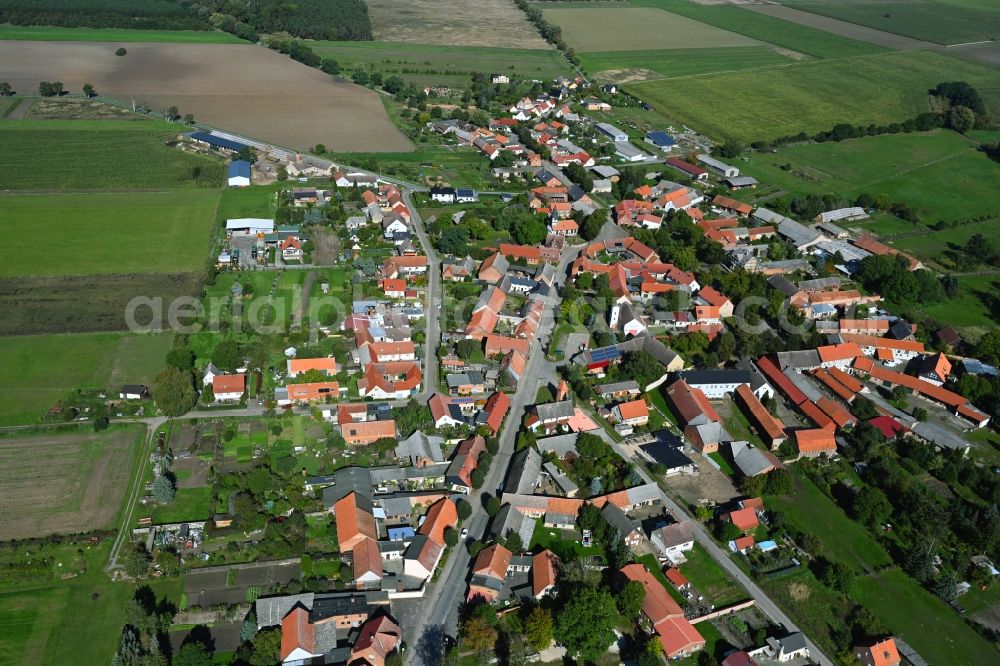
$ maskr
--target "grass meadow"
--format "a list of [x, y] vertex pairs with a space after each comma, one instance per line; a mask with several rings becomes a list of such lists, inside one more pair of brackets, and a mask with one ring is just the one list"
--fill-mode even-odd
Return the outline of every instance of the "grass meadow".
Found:
[[[864, 191], [874, 194], [882, 192], [919, 209], [928, 222], [966, 218], [997, 211], [994, 194], [1000, 187], [1000, 168], [977, 150], [973, 142], [954, 132], [942, 129], [929, 132], [878, 136], [840, 142], [814, 143], [784, 147], [773, 153], [750, 153], [745, 157], [743, 169], [766, 184], [794, 194], [817, 193], [835, 193], [852, 196]], [[897, 228], [875, 228], [880, 232], [896, 233], [914, 229], [912, 225], [901, 222]], [[866, 226], [862, 221], [851, 226]]]
[[972, 665], [998, 663], [1000, 655], [996, 647], [971, 629], [962, 618], [945, 605], [942, 601], [925, 590], [897, 567], [855, 580], [852, 595], [857, 601], [877, 615], [892, 633], [900, 636], [931, 664], [965, 664]]
[[0, 426], [37, 422], [61, 397], [78, 388], [107, 388], [113, 378], [116, 383], [143, 383], [149, 385], [164, 366], [164, 358], [170, 347], [171, 336], [165, 335], [128, 336], [116, 333], [96, 333], [5, 337], [0, 344]]
[[62, 41], [141, 42], [198, 43], [241, 44], [246, 42], [231, 34], [219, 31], [155, 30], [140, 30], [109, 28], [73, 28], [65, 27], [0, 25], [0, 40]]
[[139, 120], [114, 121], [110, 120], [85, 121], [79, 120], [6, 120], [0, 123], [0, 189], [11, 190], [161, 189], [184, 186], [221, 187], [225, 181], [223, 161], [183, 152], [165, 145], [165, 141], [176, 137], [182, 131], [179, 126], [157, 121]]
[[780, 0], [781, 4], [797, 9], [908, 37], [947, 45], [1000, 38], [1000, 5], [981, 3], [969, 3], [965, 0], [952, 1], [948, 0], [840, 0], [836, 3], [825, 0]]
[[[109, 273], [178, 272], [201, 270], [205, 265], [208, 242], [219, 194], [218, 190], [189, 190], [165, 192], [8, 195], [0, 197], [5, 214], [0, 218], [0, 229], [6, 238], [7, 259], [0, 266], [0, 277], [36, 275], [88, 275]], [[25, 230], [44, 228], [44, 246], [39, 245], [40, 235]]]
[[875, 541], [862, 526], [852, 520], [807, 478], [797, 475], [795, 491], [792, 495], [767, 498], [768, 509], [783, 511], [787, 522], [801, 531], [815, 534], [822, 541], [823, 549], [819, 554], [833, 561], [838, 561], [852, 567], [856, 572], [861, 573], [891, 564], [892, 560], [884, 548]]
[[132, 597], [134, 587], [125, 583], [112, 583], [102, 569], [107, 559], [111, 543], [109, 539], [97, 545], [81, 545], [84, 573], [63, 581], [58, 576], [77, 560], [76, 546], [64, 546], [54, 550], [56, 559], [50, 579], [29, 582], [7, 583], [0, 587], [0, 662], [7, 664], [23, 664], [52, 665], [74, 663], [109, 663], [116, 649], [118, 636], [123, 623], [125, 602]]
[[[729, 137], [748, 141], [768, 139], [793, 134], [828, 130], [837, 123], [862, 124], [899, 122], [928, 110], [926, 91], [941, 81], [964, 80], [977, 87], [989, 107], [1000, 110], [1000, 77], [991, 69], [931, 52], [898, 52], [883, 55], [815, 62], [805, 62], [778, 68], [673, 80], [626, 84], [627, 91], [659, 108], [669, 109], [671, 116], [716, 138]], [[726, 100], [725, 104], [707, 104], [705, 100]]]
[[472, 73], [504, 73], [512, 78], [545, 80], [571, 75], [572, 71], [564, 57], [555, 49], [526, 49], [427, 45], [402, 43], [314, 41], [308, 44], [321, 58], [336, 60], [347, 75], [359, 65], [370, 72], [380, 72], [385, 76], [398, 75], [406, 81], [421, 85], [441, 85], [461, 87], [468, 85]]

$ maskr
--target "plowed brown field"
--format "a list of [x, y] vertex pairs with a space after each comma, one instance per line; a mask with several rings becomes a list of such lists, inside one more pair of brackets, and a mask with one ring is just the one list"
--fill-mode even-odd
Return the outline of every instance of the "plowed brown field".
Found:
[[[393, 125], [375, 92], [331, 77], [258, 45], [0, 41], [0, 62], [4, 63], [3, 78], [22, 94], [37, 94], [39, 81], [62, 81], [69, 92], [79, 92], [86, 82], [94, 85], [99, 94], [146, 103], [158, 111], [176, 105], [182, 114], [191, 113], [199, 121], [254, 138], [302, 150], [321, 142], [335, 151], [396, 152], [412, 150], [412, 143]], [[127, 55], [120, 57], [113, 54], [120, 45], [127, 49]]]

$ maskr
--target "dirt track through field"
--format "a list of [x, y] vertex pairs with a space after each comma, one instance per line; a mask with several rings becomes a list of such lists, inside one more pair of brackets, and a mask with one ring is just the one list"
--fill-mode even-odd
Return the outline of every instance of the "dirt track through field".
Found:
[[0, 510], [0, 540], [45, 536], [54, 533], [70, 533], [110, 527], [118, 511], [133, 464], [133, 446], [137, 438], [134, 430], [123, 430], [107, 433], [81, 433], [0, 439], [0, 497], [4, 498]]
[[259, 139], [303, 150], [321, 142], [335, 151], [408, 151], [414, 147], [393, 125], [376, 93], [292, 61], [286, 56], [257, 45], [125, 43], [127, 55], [120, 57], [113, 54], [120, 43], [1, 41], [0, 62], [4, 63], [4, 77], [16, 90], [35, 93], [40, 81], [62, 81], [68, 91], [79, 92], [86, 82], [94, 85], [99, 94], [145, 103], [157, 111], [176, 105], [181, 114], [192, 113], [197, 120]]

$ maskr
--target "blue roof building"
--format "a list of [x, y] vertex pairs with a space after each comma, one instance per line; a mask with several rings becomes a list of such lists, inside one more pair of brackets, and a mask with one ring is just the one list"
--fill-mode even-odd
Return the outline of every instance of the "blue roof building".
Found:
[[203, 143], [205, 143], [214, 148], [229, 150], [236, 152], [248, 147], [247, 145], [208, 133], [209, 132], [194, 132], [189, 135], [193, 140]]
[[228, 185], [231, 187], [248, 187], [251, 183], [251, 164], [247, 161], [241, 160], [237, 160], [230, 163], [228, 167]]
[[650, 131], [646, 133], [644, 138], [645, 142], [650, 144], [660, 149], [665, 150], [677, 144], [676, 140], [664, 131]]

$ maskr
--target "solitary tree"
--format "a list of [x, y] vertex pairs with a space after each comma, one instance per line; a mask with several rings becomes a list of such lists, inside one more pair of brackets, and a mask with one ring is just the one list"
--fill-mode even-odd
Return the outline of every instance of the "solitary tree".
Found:
[[89, 83], [84, 84], [82, 89], [84, 94], [88, 97], [92, 97], [96, 96], [96, 91], [93, 85]]
[[157, 405], [166, 416], [180, 416], [187, 412], [194, 404], [196, 398], [190, 375], [170, 366], [159, 374], [154, 383], [154, 398]]
[[190, 113], [186, 114], [185, 114], [183, 118], [183, 122], [187, 124], [193, 124], [195, 121], [195, 117]]
[[127, 52], [125, 48], [123, 47], [119, 47], [115, 52], [116, 57], [117, 56], [125, 56]]
[[170, 120], [176, 120], [179, 116], [179, 111], [177, 106], [171, 106], [167, 108], [165, 115]]
[[540, 606], [535, 606], [524, 621], [523, 625], [526, 637], [533, 647], [539, 652], [549, 647], [553, 639], [553, 622], [552, 615], [550, 611]]
[[159, 502], [163, 504], [169, 504], [174, 500], [176, 491], [172, 481], [166, 474], [161, 474], [154, 480], [152, 488], [153, 497]]
[[13, 94], [12, 86], [7, 82], [0, 82], [0, 96], [9, 96]]

